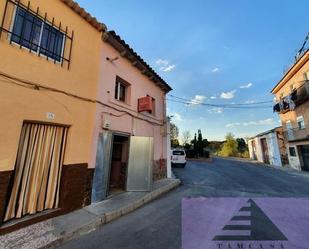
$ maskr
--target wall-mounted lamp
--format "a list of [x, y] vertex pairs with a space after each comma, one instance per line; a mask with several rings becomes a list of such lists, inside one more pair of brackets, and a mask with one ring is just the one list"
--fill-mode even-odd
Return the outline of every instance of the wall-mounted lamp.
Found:
[[117, 56], [113, 58], [107, 57], [106, 56], [106, 60], [112, 63], [113, 62], [119, 59], [119, 57]]

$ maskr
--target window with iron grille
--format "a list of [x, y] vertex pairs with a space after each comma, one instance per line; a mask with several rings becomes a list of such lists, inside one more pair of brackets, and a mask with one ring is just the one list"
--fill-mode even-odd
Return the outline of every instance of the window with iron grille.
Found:
[[74, 35], [74, 31], [69, 29], [67, 26], [63, 26], [61, 22], [56, 22], [54, 17], [50, 17], [46, 12], [41, 11], [39, 7], [34, 8], [29, 0], [26, 5], [20, 1], [12, 0], [6, 0], [0, 28], [0, 41], [3, 36], [9, 43], [24, 49], [28, 49], [30, 53], [35, 53], [39, 56], [43, 56], [45, 58], [68, 68], [69, 70], [71, 63], [72, 47]]
[[34, 15], [20, 7], [16, 8], [16, 13], [12, 32], [11, 41], [16, 43], [33, 51], [46, 56], [47, 57], [57, 61], [57, 62], [61, 62], [61, 58], [63, 54], [63, 50], [64, 42], [65, 37], [63, 33], [58, 30]]

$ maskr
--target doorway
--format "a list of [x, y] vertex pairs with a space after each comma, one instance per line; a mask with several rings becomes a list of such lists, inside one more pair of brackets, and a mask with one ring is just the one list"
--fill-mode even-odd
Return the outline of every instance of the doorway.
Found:
[[129, 137], [121, 135], [113, 135], [113, 139], [110, 169], [109, 178], [108, 191], [107, 195], [109, 196], [117, 194], [126, 191], [127, 174], [128, 168], [129, 146]]
[[24, 123], [22, 128], [15, 167], [15, 172], [13, 184], [6, 208], [4, 222], [14, 219], [18, 219], [28, 215], [32, 215], [46, 210], [58, 208], [59, 204], [60, 180], [68, 129], [67, 127], [56, 126], [52, 125], [33, 123]]
[[253, 157], [254, 160], [257, 160], [256, 149], [255, 139], [254, 141], [253, 139], [252, 143]]
[[300, 146], [301, 155], [302, 159], [302, 170], [305, 171], [309, 171], [309, 145], [304, 145]]
[[268, 147], [267, 143], [266, 138], [262, 138], [261, 140], [261, 144], [263, 157], [264, 163], [269, 164], [270, 164], [269, 155]]

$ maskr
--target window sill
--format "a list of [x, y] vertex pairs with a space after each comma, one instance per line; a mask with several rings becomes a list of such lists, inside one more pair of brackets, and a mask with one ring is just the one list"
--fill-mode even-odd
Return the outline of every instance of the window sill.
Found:
[[12, 45], [12, 46], [23, 50], [27, 52], [37, 56], [39, 58], [41, 58], [45, 60], [45, 61], [52, 62], [55, 64], [60, 65], [62, 65], [63, 62], [62, 61], [58, 61], [44, 55], [44, 54], [37, 52], [39, 51], [31, 50], [28, 48], [13, 41], [9, 41], [10, 45]]
[[110, 101], [112, 103], [126, 107], [130, 107], [131, 106], [130, 103], [126, 102], [127, 101], [123, 101], [116, 99], [114, 99]]
[[152, 114], [147, 112], [138, 112], [146, 116], [153, 118], [157, 118], [156, 114]]

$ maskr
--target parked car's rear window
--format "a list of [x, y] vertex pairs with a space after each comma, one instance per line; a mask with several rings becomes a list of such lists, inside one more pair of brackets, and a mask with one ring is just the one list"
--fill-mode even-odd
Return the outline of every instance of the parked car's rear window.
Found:
[[173, 151], [173, 155], [185, 155], [184, 151]]

